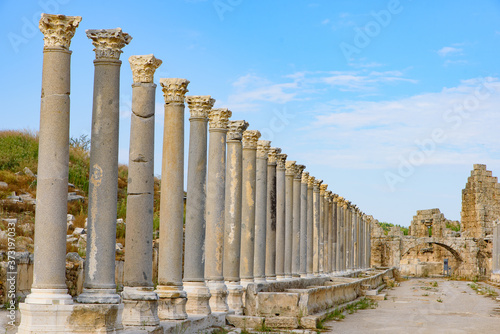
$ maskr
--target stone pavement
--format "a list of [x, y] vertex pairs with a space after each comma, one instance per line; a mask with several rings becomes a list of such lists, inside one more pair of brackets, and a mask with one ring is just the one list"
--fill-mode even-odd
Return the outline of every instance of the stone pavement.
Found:
[[341, 321], [331, 321], [324, 325], [331, 331], [327, 333], [447, 333], [500, 333], [500, 302], [488, 297], [478, 294], [468, 286], [471, 282], [431, 278], [416, 278], [401, 282], [401, 287], [385, 290], [388, 300], [378, 301], [378, 307], [374, 309], [361, 310], [354, 314], [348, 315]]

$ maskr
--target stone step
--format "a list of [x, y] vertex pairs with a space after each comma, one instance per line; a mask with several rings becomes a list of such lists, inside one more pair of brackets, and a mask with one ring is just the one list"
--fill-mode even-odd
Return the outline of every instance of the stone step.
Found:
[[376, 301], [380, 301], [385, 300], [386, 294], [384, 293], [380, 294], [374, 295], [367, 295], [366, 297], [372, 300]]

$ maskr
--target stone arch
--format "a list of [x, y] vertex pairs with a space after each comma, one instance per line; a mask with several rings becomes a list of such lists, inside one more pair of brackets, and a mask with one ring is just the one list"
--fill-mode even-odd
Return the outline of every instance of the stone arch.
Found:
[[459, 263], [463, 262], [463, 260], [458, 251], [441, 239], [439, 240], [435, 238], [418, 238], [418, 239], [410, 241], [403, 249], [403, 253], [402, 251], [401, 256], [403, 258], [412, 249], [423, 244], [435, 244], [444, 248], [450, 252], [455, 258]]

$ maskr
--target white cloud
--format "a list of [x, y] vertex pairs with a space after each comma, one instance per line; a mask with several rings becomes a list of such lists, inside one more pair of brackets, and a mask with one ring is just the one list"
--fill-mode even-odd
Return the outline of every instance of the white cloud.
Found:
[[442, 57], [446, 57], [452, 55], [457, 55], [462, 54], [463, 50], [462, 48], [458, 48], [454, 47], [446, 46], [437, 51], [438, 55]]

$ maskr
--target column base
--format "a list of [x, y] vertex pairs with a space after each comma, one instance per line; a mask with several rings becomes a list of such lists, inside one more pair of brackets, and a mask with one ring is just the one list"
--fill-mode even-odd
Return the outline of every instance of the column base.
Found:
[[254, 277], [254, 283], [266, 283], [267, 281], [265, 277]]
[[284, 275], [277, 275], [276, 278], [277, 281], [282, 281], [286, 280], [286, 276]]
[[185, 291], [186, 291], [187, 295], [186, 310], [189, 315], [211, 315], [211, 310], [209, 301], [211, 297], [210, 291], [204, 282], [183, 282]]
[[160, 298], [158, 302], [158, 315], [161, 320], [184, 320], [188, 318], [186, 310], [187, 295], [182, 286], [162, 286], [158, 285], [156, 292]]
[[308, 273], [307, 272], [306, 277], [313, 277], [316, 276], [312, 273]]
[[276, 279], [276, 276], [267, 276], [266, 279], [266, 281], [276, 281], [277, 277]]
[[500, 272], [492, 272], [490, 279], [491, 281], [495, 282], [500, 283]]
[[33, 304], [56, 305], [69, 305], [73, 304], [73, 299], [68, 293], [67, 289], [42, 289], [32, 288], [30, 294], [26, 297], [25, 304]]
[[33, 304], [21, 303], [19, 307], [21, 314], [21, 322], [17, 333], [22, 334], [28, 334], [61, 333], [69, 334], [74, 333], [86, 333], [90, 334], [105, 333], [111, 333], [115, 334], [123, 331], [122, 319], [123, 305], [119, 304], [103, 304], [97, 305], [93, 304], [51, 305]]
[[229, 312], [233, 312], [237, 315], [243, 315], [243, 286], [240, 285], [239, 282], [226, 282], [228, 293], [227, 301], [229, 310]]
[[119, 304], [121, 300], [120, 295], [117, 294], [115, 289], [105, 289], [87, 288], [83, 288], [83, 292], [76, 298], [79, 303], [90, 304]]
[[122, 293], [124, 307], [123, 314], [123, 325], [128, 326], [157, 326], [160, 324], [160, 320], [158, 316], [158, 295], [154, 292], [152, 287], [124, 287], [124, 291]]
[[302, 278], [308, 277], [309, 276], [305, 273], [301, 273], [300, 276]]
[[229, 309], [227, 302], [228, 291], [224, 281], [207, 281], [207, 286], [209, 289], [211, 296], [209, 303], [210, 304], [211, 312], [227, 313]]
[[241, 279], [240, 281], [240, 285], [242, 286], [245, 291], [246, 289], [249, 284], [253, 284], [254, 283], [253, 279]]

